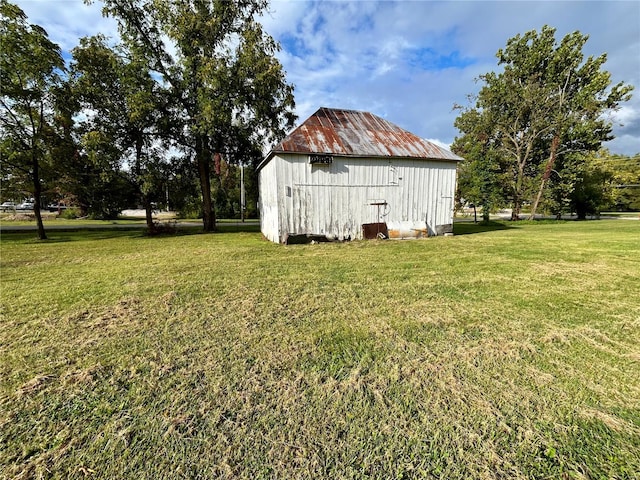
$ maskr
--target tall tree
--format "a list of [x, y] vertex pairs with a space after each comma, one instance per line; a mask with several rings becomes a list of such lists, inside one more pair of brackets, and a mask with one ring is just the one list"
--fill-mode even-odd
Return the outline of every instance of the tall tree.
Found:
[[154, 229], [151, 204], [153, 191], [159, 187], [154, 180], [160, 161], [156, 151], [162, 136], [163, 96], [159, 85], [151, 76], [145, 61], [134, 51], [128, 51], [122, 48], [108, 46], [105, 37], [96, 36], [81, 39], [80, 45], [72, 51], [71, 80], [74, 92], [84, 108], [90, 112], [82, 123], [85, 137], [85, 151], [97, 146], [103, 148], [101, 142], [96, 145], [94, 140], [107, 137], [112, 145], [118, 163], [128, 163], [131, 181], [138, 191], [140, 201], [145, 209], [147, 225], [150, 230]]
[[33, 195], [38, 237], [42, 239], [46, 239], [41, 213], [42, 187], [41, 168], [50, 156], [52, 149], [52, 138], [55, 134], [54, 122], [55, 122], [56, 89], [60, 84], [64, 64], [59, 46], [50, 41], [45, 30], [36, 25], [30, 25], [25, 14], [19, 7], [4, 0], [0, 0], [0, 89], [0, 133], [2, 137], [2, 162], [10, 167], [18, 174], [25, 174], [31, 181], [30, 193]]
[[119, 23], [122, 38], [131, 48], [145, 57], [151, 70], [157, 72], [171, 92], [174, 104], [179, 110], [175, 118], [181, 120], [182, 128], [175, 130], [177, 143], [186, 151], [192, 153], [200, 181], [202, 196], [204, 230], [209, 231], [215, 230], [215, 213], [211, 195], [212, 162], [215, 153], [222, 153], [230, 160], [240, 161], [246, 144], [260, 144], [280, 139], [295, 120], [291, 111], [294, 105], [292, 85], [287, 84], [281, 65], [274, 56], [279, 47], [253, 18], [268, 6], [265, 0], [118, 0], [105, 0], [104, 13], [115, 17]]
[[[495, 150], [485, 132], [489, 126], [478, 128], [482, 120], [478, 111], [473, 111], [456, 119], [456, 126], [461, 130], [468, 129], [470, 133], [460, 138], [456, 138], [452, 146], [452, 151], [462, 156], [464, 160], [458, 170], [458, 185], [456, 195], [458, 200], [472, 203], [474, 207], [474, 213], [477, 206], [482, 206], [483, 221], [488, 222], [490, 218], [490, 213], [504, 204], [503, 197], [503, 189], [504, 179], [501, 173], [500, 155]], [[470, 122], [476, 128], [471, 128], [465, 124]]]
[[457, 122], [463, 135], [477, 135], [480, 129], [492, 146], [508, 162], [507, 171], [510, 175], [510, 195], [513, 208], [512, 219], [519, 218], [521, 206], [528, 194], [532, 194], [532, 218], [535, 213], [559, 155], [597, 151], [603, 142], [613, 138], [611, 125], [603, 114], [618, 107], [619, 103], [628, 100], [633, 87], [620, 82], [612, 87], [610, 73], [601, 69], [606, 60], [606, 54], [585, 59], [581, 51], [589, 37], [578, 32], [567, 34], [558, 45], [555, 39], [555, 29], [544, 25], [540, 33], [531, 31], [508, 40], [506, 48], [497, 51], [498, 63], [505, 69], [500, 73], [490, 72], [479, 77], [486, 84], [481, 88], [474, 106], [463, 110]]

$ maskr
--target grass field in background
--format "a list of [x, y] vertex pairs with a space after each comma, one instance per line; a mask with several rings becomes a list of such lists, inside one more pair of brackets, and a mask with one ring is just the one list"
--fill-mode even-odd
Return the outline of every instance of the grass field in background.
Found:
[[378, 241], [286, 246], [271, 244], [254, 231], [146, 237], [138, 231], [49, 232], [50, 241], [37, 242], [33, 232], [1, 234], [0, 402], [0, 478], [548, 478], [636, 478], [640, 468], [640, 222], [622, 221], [504, 223], [487, 226], [456, 224], [456, 236], [413, 241]]

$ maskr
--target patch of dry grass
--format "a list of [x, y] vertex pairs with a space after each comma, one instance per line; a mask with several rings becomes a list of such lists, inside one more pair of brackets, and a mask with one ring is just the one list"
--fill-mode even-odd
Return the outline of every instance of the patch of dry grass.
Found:
[[470, 235], [416, 241], [276, 246], [251, 233], [146, 238], [134, 232], [56, 233], [51, 242], [35, 242], [27, 235], [3, 235], [0, 346], [0, 476], [12, 478], [633, 478], [640, 469], [640, 278], [640, 223], [602, 222], [525, 225]]

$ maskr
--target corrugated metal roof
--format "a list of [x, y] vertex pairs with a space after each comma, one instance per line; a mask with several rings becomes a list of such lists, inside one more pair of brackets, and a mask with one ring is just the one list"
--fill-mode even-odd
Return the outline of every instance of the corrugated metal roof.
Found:
[[266, 162], [276, 153], [303, 153], [366, 157], [394, 157], [457, 161], [463, 160], [451, 152], [417, 136], [384, 119], [370, 113], [351, 110], [335, 109], [322, 107], [287, 136], [283, 141], [276, 145], [267, 157]]

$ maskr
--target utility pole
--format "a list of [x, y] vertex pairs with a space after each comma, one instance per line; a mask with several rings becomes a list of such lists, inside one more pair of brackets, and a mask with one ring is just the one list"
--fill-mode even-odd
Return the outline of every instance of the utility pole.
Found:
[[240, 201], [241, 217], [241, 221], [244, 222], [245, 220], [245, 210], [246, 206], [245, 201], [245, 196], [244, 173], [244, 168], [242, 162], [240, 163], [241, 183], [240, 194], [241, 196]]

